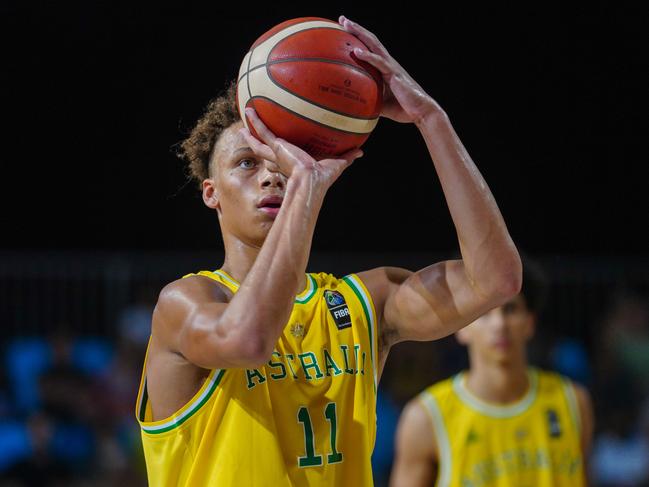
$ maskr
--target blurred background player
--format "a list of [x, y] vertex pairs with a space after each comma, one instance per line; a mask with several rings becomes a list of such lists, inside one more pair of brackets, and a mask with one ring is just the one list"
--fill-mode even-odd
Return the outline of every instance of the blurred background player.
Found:
[[399, 421], [396, 443], [396, 458], [391, 480], [391, 487], [434, 485], [439, 486], [585, 486], [586, 473], [585, 460], [588, 455], [594, 425], [589, 394], [584, 388], [561, 375], [529, 366], [525, 347], [532, 336], [545, 291], [545, 283], [541, 271], [530, 261], [524, 261], [522, 292], [503, 305], [488, 312], [456, 334], [458, 341], [468, 347], [470, 369], [426, 389], [407, 404]]

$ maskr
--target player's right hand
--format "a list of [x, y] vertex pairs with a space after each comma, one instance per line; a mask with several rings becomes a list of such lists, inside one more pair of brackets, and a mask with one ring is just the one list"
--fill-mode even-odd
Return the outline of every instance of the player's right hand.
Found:
[[253, 151], [259, 156], [277, 164], [281, 173], [290, 178], [296, 174], [309, 176], [317, 185], [321, 185], [325, 190], [329, 188], [346, 168], [350, 166], [353, 161], [363, 155], [363, 151], [359, 148], [353, 149], [335, 158], [317, 160], [305, 151], [285, 140], [274, 135], [260, 119], [254, 109], [246, 107], [246, 113], [261, 141], [254, 137], [246, 127], [242, 128], [241, 132]]

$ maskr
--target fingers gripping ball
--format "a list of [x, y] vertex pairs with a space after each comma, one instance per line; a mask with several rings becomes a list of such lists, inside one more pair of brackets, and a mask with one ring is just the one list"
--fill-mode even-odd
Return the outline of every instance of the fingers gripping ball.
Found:
[[274, 27], [258, 38], [244, 58], [240, 68], [237, 85], [237, 107], [246, 127], [258, 138], [244, 111], [246, 107], [253, 107], [266, 126], [276, 135], [303, 149], [315, 158], [336, 156], [363, 144], [377, 124], [381, 109], [383, 90], [382, 76], [376, 68], [357, 58], [353, 51], [357, 47], [367, 49], [365, 45], [336, 22], [319, 17], [304, 17], [286, 21]]

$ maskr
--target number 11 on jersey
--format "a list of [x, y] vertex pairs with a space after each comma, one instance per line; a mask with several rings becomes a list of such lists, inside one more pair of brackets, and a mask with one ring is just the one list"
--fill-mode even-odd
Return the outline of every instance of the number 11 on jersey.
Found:
[[[298, 463], [299, 467], [319, 466], [322, 465], [322, 456], [315, 453], [315, 441], [313, 428], [308, 408], [302, 406], [298, 411], [297, 417], [299, 422], [303, 424], [305, 439], [305, 456], [298, 457]], [[336, 403], [332, 402], [326, 405], [324, 412], [325, 418], [329, 421], [330, 431], [330, 444], [331, 452], [327, 456], [327, 464], [340, 463], [343, 459], [343, 454], [336, 449], [337, 430], [336, 407]]]

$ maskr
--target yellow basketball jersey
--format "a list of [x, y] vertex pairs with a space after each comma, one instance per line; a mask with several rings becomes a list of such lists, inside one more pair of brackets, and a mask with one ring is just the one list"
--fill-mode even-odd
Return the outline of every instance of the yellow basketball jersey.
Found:
[[[369, 486], [373, 484], [370, 461], [376, 434], [376, 315], [370, 295], [358, 276], [352, 274], [340, 279], [328, 274], [307, 274], [307, 288], [296, 297], [290, 319], [278, 340], [270, 360], [259, 369], [234, 369], [212, 370], [203, 386], [187, 404], [170, 417], [153, 422], [146, 390], [146, 358], [143, 369], [136, 412], [140, 426], [150, 486]], [[236, 292], [240, 284], [222, 270], [198, 272]]]
[[421, 393], [419, 398], [432, 418], [439, 455], [437, 487], [455, 486], [462, 487], [578, 487], [586, 484], [580, 440], [580, 422], [573, 385], [569, 380], [557, 374], [530, 368], [528, 372], [530, 387], [522, 399], [510, 405], [502, 406], [486, 403], [472, 394], [465, 385], [466, 374], [462, 373], [432, 386]]

